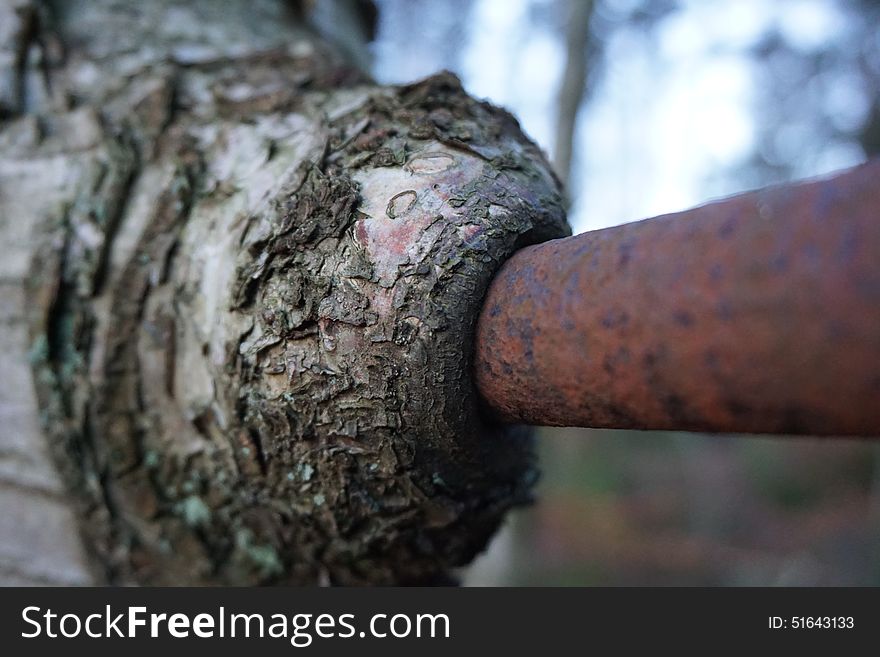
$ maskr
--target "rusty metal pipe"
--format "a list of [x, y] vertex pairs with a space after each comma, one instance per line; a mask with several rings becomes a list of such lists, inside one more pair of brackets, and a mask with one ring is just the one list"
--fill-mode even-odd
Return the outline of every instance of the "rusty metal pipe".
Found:
[[477, 387], [489, 405], [503, 421], [542, 425], [820, 435], [880, 435], [880, 159], [828, 179], [763, 189], [686, 211], [524, 248], [507, 261], [490, 287], [478, 324], [475, 362]]

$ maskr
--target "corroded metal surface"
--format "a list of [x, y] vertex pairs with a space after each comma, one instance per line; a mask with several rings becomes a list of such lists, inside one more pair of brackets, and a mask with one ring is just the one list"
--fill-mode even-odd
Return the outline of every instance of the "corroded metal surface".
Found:
[[479, 321], [476, 349], [476, 380], [483, 397], [503, 420], [548, 425], [828, 435], [880, 435], [880, 159], [829, 179], [757, 191], [679, 213], [528, 247], [511, 257], [492, 284]]

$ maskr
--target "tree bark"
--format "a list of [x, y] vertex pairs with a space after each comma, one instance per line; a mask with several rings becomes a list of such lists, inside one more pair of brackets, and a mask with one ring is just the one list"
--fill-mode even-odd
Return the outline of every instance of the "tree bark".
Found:
[[518, 246], [567, 234], [557, 182], [543, 157], [505, 112], [469, 98], [450, 74], [402, 87], [378, 87], [303, 23], [292, 2], [92, 2], [3, 3], [2, 66], [4, 124], [0, 133], [0, 302], [4, 309], [1, 415], [3, 523], [0, 527], [0, 578], [9, 583], [289, 584], [438, 582], [481, 549], [508, 508], [527, 500], [534, 474], [529, 439], [484, 419], [470, 381], [470, 344], [479, 304], [493, 271]]

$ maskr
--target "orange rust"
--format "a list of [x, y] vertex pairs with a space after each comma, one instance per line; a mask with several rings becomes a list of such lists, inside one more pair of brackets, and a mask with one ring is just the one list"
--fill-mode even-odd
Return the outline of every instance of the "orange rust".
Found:
[[683, 212], [527, 247], [508, 260], [491, 286], [478, 324], [475, 363], [477, 388], [501, 420], [543, 425], [825, 435], [880, 435], [880, 160], [876, 160], [825, 180], [764, 189]]

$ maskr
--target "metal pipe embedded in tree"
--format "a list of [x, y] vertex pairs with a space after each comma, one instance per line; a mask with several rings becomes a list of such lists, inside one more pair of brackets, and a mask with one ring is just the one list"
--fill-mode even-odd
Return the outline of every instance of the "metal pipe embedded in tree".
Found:
[[0, 18], [15, 26], [0, 47], [18, 55], [0, 63], [12, 93], [0, 93], [0, 305], [4, 311], [0, 413], [7, 428], [0, 446], [15, 458], [3, 491], [5, 525], [0, 528], [0, 582], [151, 584], [389, 584], [438, 582], [481, 550], [510, 508], [529, 500], [536, 469], [528, 433], [486, 417], [472, 380], [474, 354], [481, 388], [506, 419], [558, 424], [859, 433], [877, 429], [880, 298], [876, 163], [829, 183], [767, 192], [658, 221], [606, 231], [519, 252], [494, 284], [475, 353], [474, 334], [484, 295], [500, 266], [522, 247], [569, 235], [559, 183], [542, 154], [506, 112], [470, 97], [448, 73], [405, 86], [378, 86], [286, 3], [264, 0], [121, 3], [117, 0], [0, 2]]
[[506, 263], [491, 286], [477, 327], [476, 380], [480, 392], [503, 420], [543, 425], [822, 435], [880, 435], [880, 159], [825, 180], [764, 189], [675, 214], [544, 243], [521, 250]]

